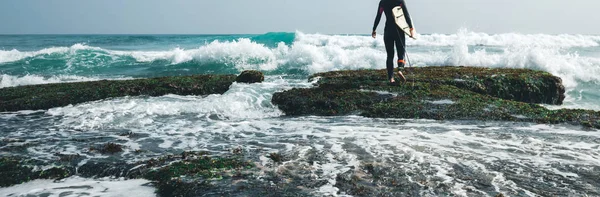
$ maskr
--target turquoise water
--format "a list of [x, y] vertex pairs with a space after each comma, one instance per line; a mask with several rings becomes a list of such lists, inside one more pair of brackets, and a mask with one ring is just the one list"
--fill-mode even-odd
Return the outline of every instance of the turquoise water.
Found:
[[[99, 76], [108, 78], [128, 76], [135, 77], [143, 77], [208, 73], [232, 74], [238, 71], [230, 65], [241, 61], [256, 64], [264, 63], [266, 60], [260, 56], [244, 58], [228, 58], [225, 53], [220, 57], [207, 57], [212, 60], [204, 61], [184, 61], [174, 62], [172, 58], [177, 58], [178, 53], [182, 53], [186, 50], [192, 50], [215, 43], [222, 43], [235, 42], [241, 39], [248, 39], [254, 44], [269, 47], [276, 47], [278, 43], [292, 44], [294, 37], [294, 33], [271, 33], [262, 35], [152, 35], [70, 35], [66, 36], [46, 35], [24, 36], [0, 36], [0, 48], [4, 49], [4, 60], [0, 58], [2, 69], [1, 73], [13, 76], [36, 75], [47, 77], [60, 74], [66, 75], [73, 74], [80, 76]], [[152, 60], [147, 61], [139, 59], [147, 56]]]
[[[324, 185], [305, 189], [315, 196], [338, 195], [335, 184], [336, 176], [350, 172], [362, 163], [379, 163], [384, 167], [402, 171], [417, 193], [423, 196], [434, 196], [442, 186], [455, 196], [493, 196], [498, 192], [511, 193], [515, 196], [534, 196], [542, 191], [552, 191], [559, 195], [599, 195], [600, 181], [589, 177], [600, 169], [599, 131], [569, 126], [503, 122], [373, 119], [354, 116], [336, 117], [287, 117], [270, 103], [273, 93], [292, 88], [307, 88], [313, 85], [306, 80], [312, 73], [351, 69], [385, 69], [385, 52], [381, 34], [375, 40], [368, 35], [327, 35], [296, 33], [270, 33], [259, 35], [0, 35], [0, 88], [34, 84], [199, 74], [237, 74], [246, 69], [257, 69], [266, 73], [266, 82], [259, 84], [234, 84], [224, 95], [194, 96], [130, 97], [91, 102], [39, 111], [25, 111], [0, 114], [0, 156], [17, 155], [49, 161], [57, 160], [56, 154], [79, 154], [85, 159], [80, 162], [111, 160], [133, 162], [168, 154], [178, 154], [184, 151], [209, 151], [215, 154], [228, 154], [228, 150], [243, 147], [259, 165], [264, 164], [264, 155], [273, 152], [296, 156], [295, 160], [277, 167], [304, 166], [311, 170], [310, 181], [324, 181]], [[563, 106], [545, 106], [551, 108], [578, 108], [600, 110], [600, 36], [580, 35], [561, 35], [487, 34], [462, 30], [454, 34], [438, 34], [420, 35], [417, 40], [409, 40], [407, 47], [412, 66], [463, 65], [485, 67], [524, 68], [547, 71], [562, 78], [568, 95]], [[82, 182], [94, 192], [101, 193], [106, 188], [119, 195], [127, 190], [106, 182], [73, 177], [65, 182], [57, 183], [36, 182], [18, 187], [0, 188], [0, 192], [44, 196], [49, 193], [61, 194], [56, 188], [70, 187]], [[86, 150], [91, 146], [109, 142], [125, 145], [123, 153], [107, 157]], [[323, 156], [314, 164], [301, 163], [309, 149]], [[462, 179], [455, 174], [467, 174], [480, 177], [483, 182]], [[417, 186], [423, 178], [429, 183], [428, 187]], [[133, 133], [135, 137], [124, 137], [122, 133]], [[141, 184], [139, 180], [122, 184]], [[263, 168], [267, 172], [275, 168]]]

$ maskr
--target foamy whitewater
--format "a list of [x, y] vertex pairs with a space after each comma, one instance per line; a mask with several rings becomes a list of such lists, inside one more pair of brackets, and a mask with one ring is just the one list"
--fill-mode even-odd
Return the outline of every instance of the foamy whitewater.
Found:
[[[564, 125], [551, 125], [503, 122], [374, 119], [355, 116], [333, 117], [287, 117], [270, 102], [273, 93], [293, 88], [307, 88], [314, 85], [306, 79], [312, 73], [352, 69], [385, 69], [385, 53], [382, 35], [374, 39], [367, 35], [326, 35], [297, 32], [256, 35], [58, 36], [0, 36], [0, 88], [35, 84], [103, 80], [116, 80], [163, 76], [199, 74], [236, 74], [247, 69], [257, 69], [266, 73], [266, 82], [259, 84], [235, 84], [223, 95], [196, 96], [128, 97], [97, 101], [39, 111], [24, 111], [0, 114], [0, 156], [19, 155], [48, 161], [56, 160], [56, 153], [82, 155], [89, 161], [108, 159], [135, 162], [171, 153], [178, 154], [184, 151], [209, 151], [220, 155], [238, 147], [249, 149], [256, 154], [255, 162], [266, 165], [268, 153], [277, 152], [298, 155], [298, 165], [314, 151], [323, 159], [310, 165], [317, 179], [327, 183], [311, 192], [315, 196], [344, 196], [336, 186], [336, 177], [358, 167], [362, 163], [378, 163], [406, 176], [408, 180], [418, 184], [422, 179], [448, 183], [454, 196], [488, 196], [498, 192], [515, 193], [519, 196], [539, 196], [534, 187], [580, 197], [600, 189], [600, 183], [589, 183], [600, 171], [600, 135], [599, 131]], [[408, 39], [408, 56], [412, 65], [416, 67], [452, 65], [503, 68], [523, 68], [546, 71], [562, 78], [567, 91], [567, 97], [563, 106], [545, 105], [550, 109], [573, 108], [600, 110], [600, 36], [582, 35], [557, 35], [489, 34], [460, 30], [454, 34], [437, 34], [419, 35], [417, 40]], [[0, 194], [11, 196], [128, 196], [129, 191], [149, 195], [147, 181], [103, 178], [89, 179], [73, 177], [57, 182], [38, 180], [6, 188], [0, 188]], [[101, 144], [115, 142], [125, 146], [125, 152], [109, 157], [87, 151], [91, 144]], [[485, 189], [457, 178], [462, 172], [486, 183]], [[422, 196], [437, 196], [432, 189], [416, 192]], [[122, 133], [135, 133], [137, 138], [125, 137]], [[71, 139], [86, 139], [85, 144]], [[444, 105], [450, 101], [434, 101]]]

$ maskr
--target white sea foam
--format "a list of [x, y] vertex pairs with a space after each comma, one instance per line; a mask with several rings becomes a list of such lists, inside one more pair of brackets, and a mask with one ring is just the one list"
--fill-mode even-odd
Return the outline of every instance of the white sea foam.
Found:
[[[0, 88], [9, 87], [28, 85], [44, 84], [55, 83], [74, 82], [91, 81], [96, 81], [105, 79], [107, 78], [92, 77], [88, 77], [72, 75], [60, 75], [47, 77], [43, 76], [35, 75], [15, 76], [3, 74], [0, 77]], [[119, 80], [132, 79], [128, 77], [123, 78], [111, 79], [112, 80]]]
[[[187, 99], [191, 102], [204, 103], [202, 99], [190, 97], [176, 97], [176, 100], [159, 102], [166, 108], [142, 110], [146, 106], [144, 99], [134, 102], [126, 109], [105, 107], [109, 105], [125, 105], [111, 102], [94, 103], [83, 108], [69, 107], [54, 110], [68, 125], [58, 125], [58, 129], [36, 133], [22, 131], [25, 136], [48, 136], [46, 143], [31, 143], [29, 154], [40, 155], [46, 153], [64, 152], [88, 155], [80, 149], [53, 144], [62, 140], [56, 138], [62, 136], [67, 140], [80, 136], [114, 136], [113, 130], [125, 129], [148, 137], [119, 138], [137, 146], [124, 148], [149, 150], [153, 148], [168, 150], [195, 150], [226, 151], [240, 146], [253, 151], [260, 151], [259, 155], [265, 155], [270, 152], [282, 151], [305, 157], [307, 149], [317, 151], [318, 162], [306, 163], [307, 158], [298, 158], [298, 162], [307, 165], [315, 179], [322, 180], [325, 184], [315, 189], [315, 193], [335, 195], [339, 190], [336, 186], [336, 177], [343, 173], [358, 169], [365, 163], [377, 162], [393, 169], [406, 171], [407, 176], [417, 175], [426, 177], [428, 184], [447, 184], [454, 195], [465, 195], [478, 189], [464, 187], [465, 182], [452, 174], [457, 173], [453, 166], [458, 164], [487, 177], [498, 191], [530, 192], [504, 177], [506, 172], [488, 167], [504, 161], [525, 169], [534, 168], [536, 173], [549, 173], [563, 176], [567, 179], [576, 179], [578, 175], [555, 167], [573, 165], [600, 166], [596, 131], [586, 131], [562, 126], [519, 123], [485, 122], [468, 123], [421, 120], [376, 119], [352, 116], [330, 118], [322, 117], [279, 118], [270, 116], [262, 110], [256, 111], [246, 108], [247, 112], [218, 112], [230, 117], [217, 118], [205, 117], [198, 118], [194, 113], [201, 115], [227, 103], [205, 98], [215, 103], [211, 105], [200, 104], [192, 106], [181, 101]], [[144, 155], [138, 153], [125, 156], [129, 161]], [[87, 132], [71, 132], [70, 126], [80, 127]], [[249, 118], [247, 113], [261, 113], [268, 116], [253, 116]], [[256, 99], [246, 100], [246, 105], [255, 105]], [[122, 114], [143, 114], [129, 117]], [[180, 113], [186, 110], [193, 116]], [[418, 180], [410, 179], [417, 184], [422, 184]], [[148, 125], [148, 119], [155, 121]], [[20, 136], [6, 136], [11, 139]], [[128, 122], [124, 128], [122, 122]], [[171, 114], [178, 114], [173, 119]], [[89, 144], [78, 144], [85, 147]]]
[[[107, 124], [112, 123], [117, 120], [123, 128], [129, 128], [133, 127], [142, 128], [147, 125], [154, 124], [167, 116], [188, 115], [192, 117], [204, 117], [211, 118], [216, 117], [222, 119], [252, 119], [282, 116], [282, 112], [275, 108], [271, 102], [272, 93], [275, 91], [290, 88], [286, 81], [272, 77], [265, 82], [256, 84], [250, 84], [234, 83], [227, 92], [221, 95], [217, 94], [209, 95], [205, 97], [195, 96], [188, 96], [168, 95], [160, 97], [145, 98], [131, 97], [108, 100], [50, 109], [47, 114], [55, 116], [62, 116], [66, 118], [64, 124], [81, 129], [97, 128]], [[307, 86], [310, 83], [304, 82], [303, 84]]]
[[[232, 57], [236, 59], [242, 60], [246, 58], [265, 58], [271, 56], [275, 52], [267, 52], [269, 49], [263, 45], [253, 42], [246, 38], [243, 38], [235, 41], [213, 41], [198, 49], [183, 50], [178, 48], [170, 51], [123, 51], [109, 50], [96, 47], [88, 46], [83, 43], [75, 44], [69, 47], [53, 47], [35, 51], [0, 50], [0, 63], [16, 61], [26, 58], [42, 55], [55, 54], [73, 54], [80, 50], [101, 51], [117, 55], [129, 55], [134, 57], [140, 61], [151, 61], [157, 59], [165, 59], [170, 60], [174, 63], [178, 63], [192, 60], [194, 58], [202, 58], [222, 60], [223, 58]], [[458, 41], [471, 46], [475, 45], [494, 46], [531, 46], [564, 48], [575, 47], [591, 47], [600, 46], [600, 36], [580, 35], [575, 35], [519, 34], [515, 33], [490, 35], [485, 33], [471, 32], [465, 29], [461, 29], [455, 34], [440, 34], [420, 35], [418, 40], [407, 39], [407, 45], [412, 46], [431, 46], [435, 47], [444, 46], [455, 46]], [[377, 39], [373, 39], [368, 36], [334, 35], [312, 34], [308, 34], [300, 32], [296, 32], [294, 44], [310, 45], [315, 46], [333, 46], [343, 48], [354, 48], [383, 46], [382, 35]]]
[[[407, 39], [407, 45], [412, 46], [454, 46], [458, 41], [463, 42], [468, 45], [491, 46], [505, 46], [522, 45], [552, 47], [591, 47], [600, 46], [600, 36], [582, 35], [573, 35], [565, 34], [559, 35], [537, 34], [519, 34], [515, 33], [499, 34], [490, 34], [478, 32], [471, 32], [466, 29], [459, 29], [457, 34], [435, 34], [419, 35], [417, 39]], [[307, 34], [300, 32], [296, 32], [296, 42], [318, 46], [362, 47], [366, 46], [381, 45], [383, 44], [381, 39], [383, 35], [378, 35], [379, 40], [375, 40], [368, 36], [329, 35], [315, 34]]]
[[221, 63], [242, 70], [249, 69], [272, 70], [276, 68], [276, 58], [274, 54], [274, 51], [263, 45], [253, 42], [249, 39], [245, 38], [240, 39], [235, 41], [227, 42], [214, 41], [197, 49], [184, 50], [179, 48], [169, 51], [134, 51], [130, 52], [126, 51], [110, 51], [111, 54], [122, 56], [130, 56], [141, 62], [150, 62], [158, 60], [168, 60], [173, 64], [177, 64], [190, 61], [207, 62]]
[[102, 51], [107, 51], [98, 47], [94, 47], [88, 46], [82, 43], [78, 43], [73, 45], [69, 47], [56, 47], [48, 48], [37, 51], [26, 51], [22, 52], [15, 49], [6, 51], [7, 50], [0, 50], [0, 63], [4, 63], [16, 61], [27, 58], [44, 55], [58, 54], [67, 55], [72, 55], [76, 53], [81, 50]]
[[16, 197], [27, 196], [59, 196], [63, 197], [88, 196], [111, 197], [147, 197], [156, 196], [154, 187], [146, 185], [151, 181], [139, 179], [126, 180], [96, 179], [89, 179], [78, 177], [71, 177], [60, 181], [46, 180], [36, 180], [21, 184], [5, 188], [0, 188], [0, 195], [5, 196], [12, 196]]
[[435, 34], [419, 36], [417, 40], [408, 39], [407, 45], [432, 46], [453, 46], [458, 41], [462, 41], [469, 45], [498, 46], [512, 46], [516, 45], [529, 46], [558, 47], [591, 47], [600, 46], [600, 36], [576, 35], [570, 35], [566, 34], [558, 35], [536, 34], [522, 34], [512, 33], [491, 35], [486, 33], [470, 32], [465, 29], [460, 29], [458, 34]]

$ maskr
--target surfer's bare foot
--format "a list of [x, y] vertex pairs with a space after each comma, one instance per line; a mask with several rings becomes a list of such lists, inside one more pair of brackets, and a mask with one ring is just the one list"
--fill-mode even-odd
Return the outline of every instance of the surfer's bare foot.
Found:
[[391, 78], [389, 82], [391, 83], [395, 83], [395, 79], [393, 78]]
[[401, 71], [398, 71], [398, 74], [400, 78], [401, 78], [403, 82], [406, 82], [407, 81], [405, 77]]

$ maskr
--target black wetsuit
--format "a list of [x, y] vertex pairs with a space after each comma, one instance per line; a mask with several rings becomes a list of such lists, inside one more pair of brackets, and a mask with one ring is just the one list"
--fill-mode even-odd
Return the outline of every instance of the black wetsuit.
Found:
[[384, 41], [387, 54], [387, 58], [386, 65], [388, 73], [388, 79], [391, 79], [393, 76], [393, 70], [394, 48], [394, 43], [396, 44], [396, 48], [398, 53], [398, 66], [403, 68], [404, 64], [404, 60], [405, 52], [404, 46], [405, 40], [405, 35], [403, 31], [396, 25], [392, 9], [397, 6], [401, 6], [403, 10], [405, 16], [408, 22], [409, 27], [412, 29], [413, 25], [404, 0], [381, 0], [379, 4], [377, 15], [373, 28], [374, 33], [381, 19], [382, 13], [385, 13], [386, 17], [386, 23], [384, 33]]

